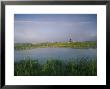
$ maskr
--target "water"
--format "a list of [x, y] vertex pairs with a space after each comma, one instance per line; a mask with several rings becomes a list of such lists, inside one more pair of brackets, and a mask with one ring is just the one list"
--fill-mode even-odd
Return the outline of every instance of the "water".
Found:
[[18, 61], [31, 58], [31, 59], [36, 60], [36, 59], [42, 62], [42, 61], [46, 61], [48, 59], [54, 59], [65, 60], [73, 58], [80, 58], [84, 57], [91, 58], [96, 58], [97, 56], [97, 50], [95, 49], [80, 49], [66, 48], [34, 48], [36, 49], [22, 50], [15, 50], [14, 55], [15, 62], [16, 61]]

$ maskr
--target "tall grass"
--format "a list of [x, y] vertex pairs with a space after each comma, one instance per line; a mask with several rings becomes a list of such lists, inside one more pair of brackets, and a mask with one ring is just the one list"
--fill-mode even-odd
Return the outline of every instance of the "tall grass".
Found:
[[29, 60], [24, 60], [17, 62], [14, 63], [14, 75], [17, 76], [96, 76], [97, 74], [97, 63], [96, 59], [91, 59], [83, 58], [79, 60], [71, 60], [64, 62], [66, 61], [55, 59], [49, 59], [43, 64], [39, 63], [39, 61], [38, 60], [34, 60], [28, 59]]

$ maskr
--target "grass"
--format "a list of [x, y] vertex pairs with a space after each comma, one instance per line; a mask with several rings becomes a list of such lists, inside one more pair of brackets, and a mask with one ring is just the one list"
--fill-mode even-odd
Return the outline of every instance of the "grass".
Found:
[[96, 76], [97, 74], [97, 62], [95, 58], [94, 59], [82, 58], [80, 60], [76, 59], [77, 60], [73, 60], [65, 61], [67, 62], [57, 59], [49, 59], [43, 64], [39, 63], [39, 61], [37, 60], [28, 59], [17, 62], [14, 63], [14, 75], [17, 76]]
[[52, 47], [57, 48], [55, 47], [64, 48], [96, 48], [97, 47], [97, 43], [95, 41], [92, 41], [88, 42], [60, 42], [46, 43], [41, 43], [37, 44], [36, 42], [36, 44], [28, 43], [15, 43], [14, 49], [17, 50], [22, 50], [36, 48], [45, 48]]

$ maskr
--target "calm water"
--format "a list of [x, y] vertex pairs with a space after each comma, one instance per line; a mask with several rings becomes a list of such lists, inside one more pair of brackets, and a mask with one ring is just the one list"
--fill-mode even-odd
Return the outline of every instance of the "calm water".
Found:
[[31, 58], [35, 60], [36, 59], [40, 61], [45, 61], [50, 58], [52, 59], [56, 59], [63, 60], [74, 58], [83, 58], [81, 57], [96, 58], [97, 56], [97, 50], [95, 49], [79, 49], [65, 48], [35, 48], [37, 49], [22, 50], [16, 51], [14, 52], [15, 58], [14, 56], [15, 60], [16, 61], [23, 60], [27, 58], [29, 58], [27, 59]]

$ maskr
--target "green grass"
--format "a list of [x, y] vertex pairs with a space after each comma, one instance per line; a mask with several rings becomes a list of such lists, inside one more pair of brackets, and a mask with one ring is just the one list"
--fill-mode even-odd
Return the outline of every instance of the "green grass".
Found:
[[49, 59], [45, 62], [47, 63], [42, 64], [38, 62], [40, 61], [36, 60], [30, 60], [32, 59], [23, 60], [19, 62], [15, 62], [14, 65], [14, 75], [17, 76], [96, 76], [97, 74], [97, 62], [95, 58], [93, 59], [83, 58], [79, 60], [75, 59], [77, 60], [71, 60], [64, 62], [66, 61], [55, 59]]
[[97, 43], [95, 41], [92, 41], [88, 42], [60, 42], [46, 43], [33, 44], [31, 43], [23, 43], [25, 44], [21, 43], [16, 43], [14, 46], [15, 50], [22, 50], [36, 48], [46, 48], [50, 47], [55, 48], [57, 47], [62, 48], [96, 48], [97, 47]]

